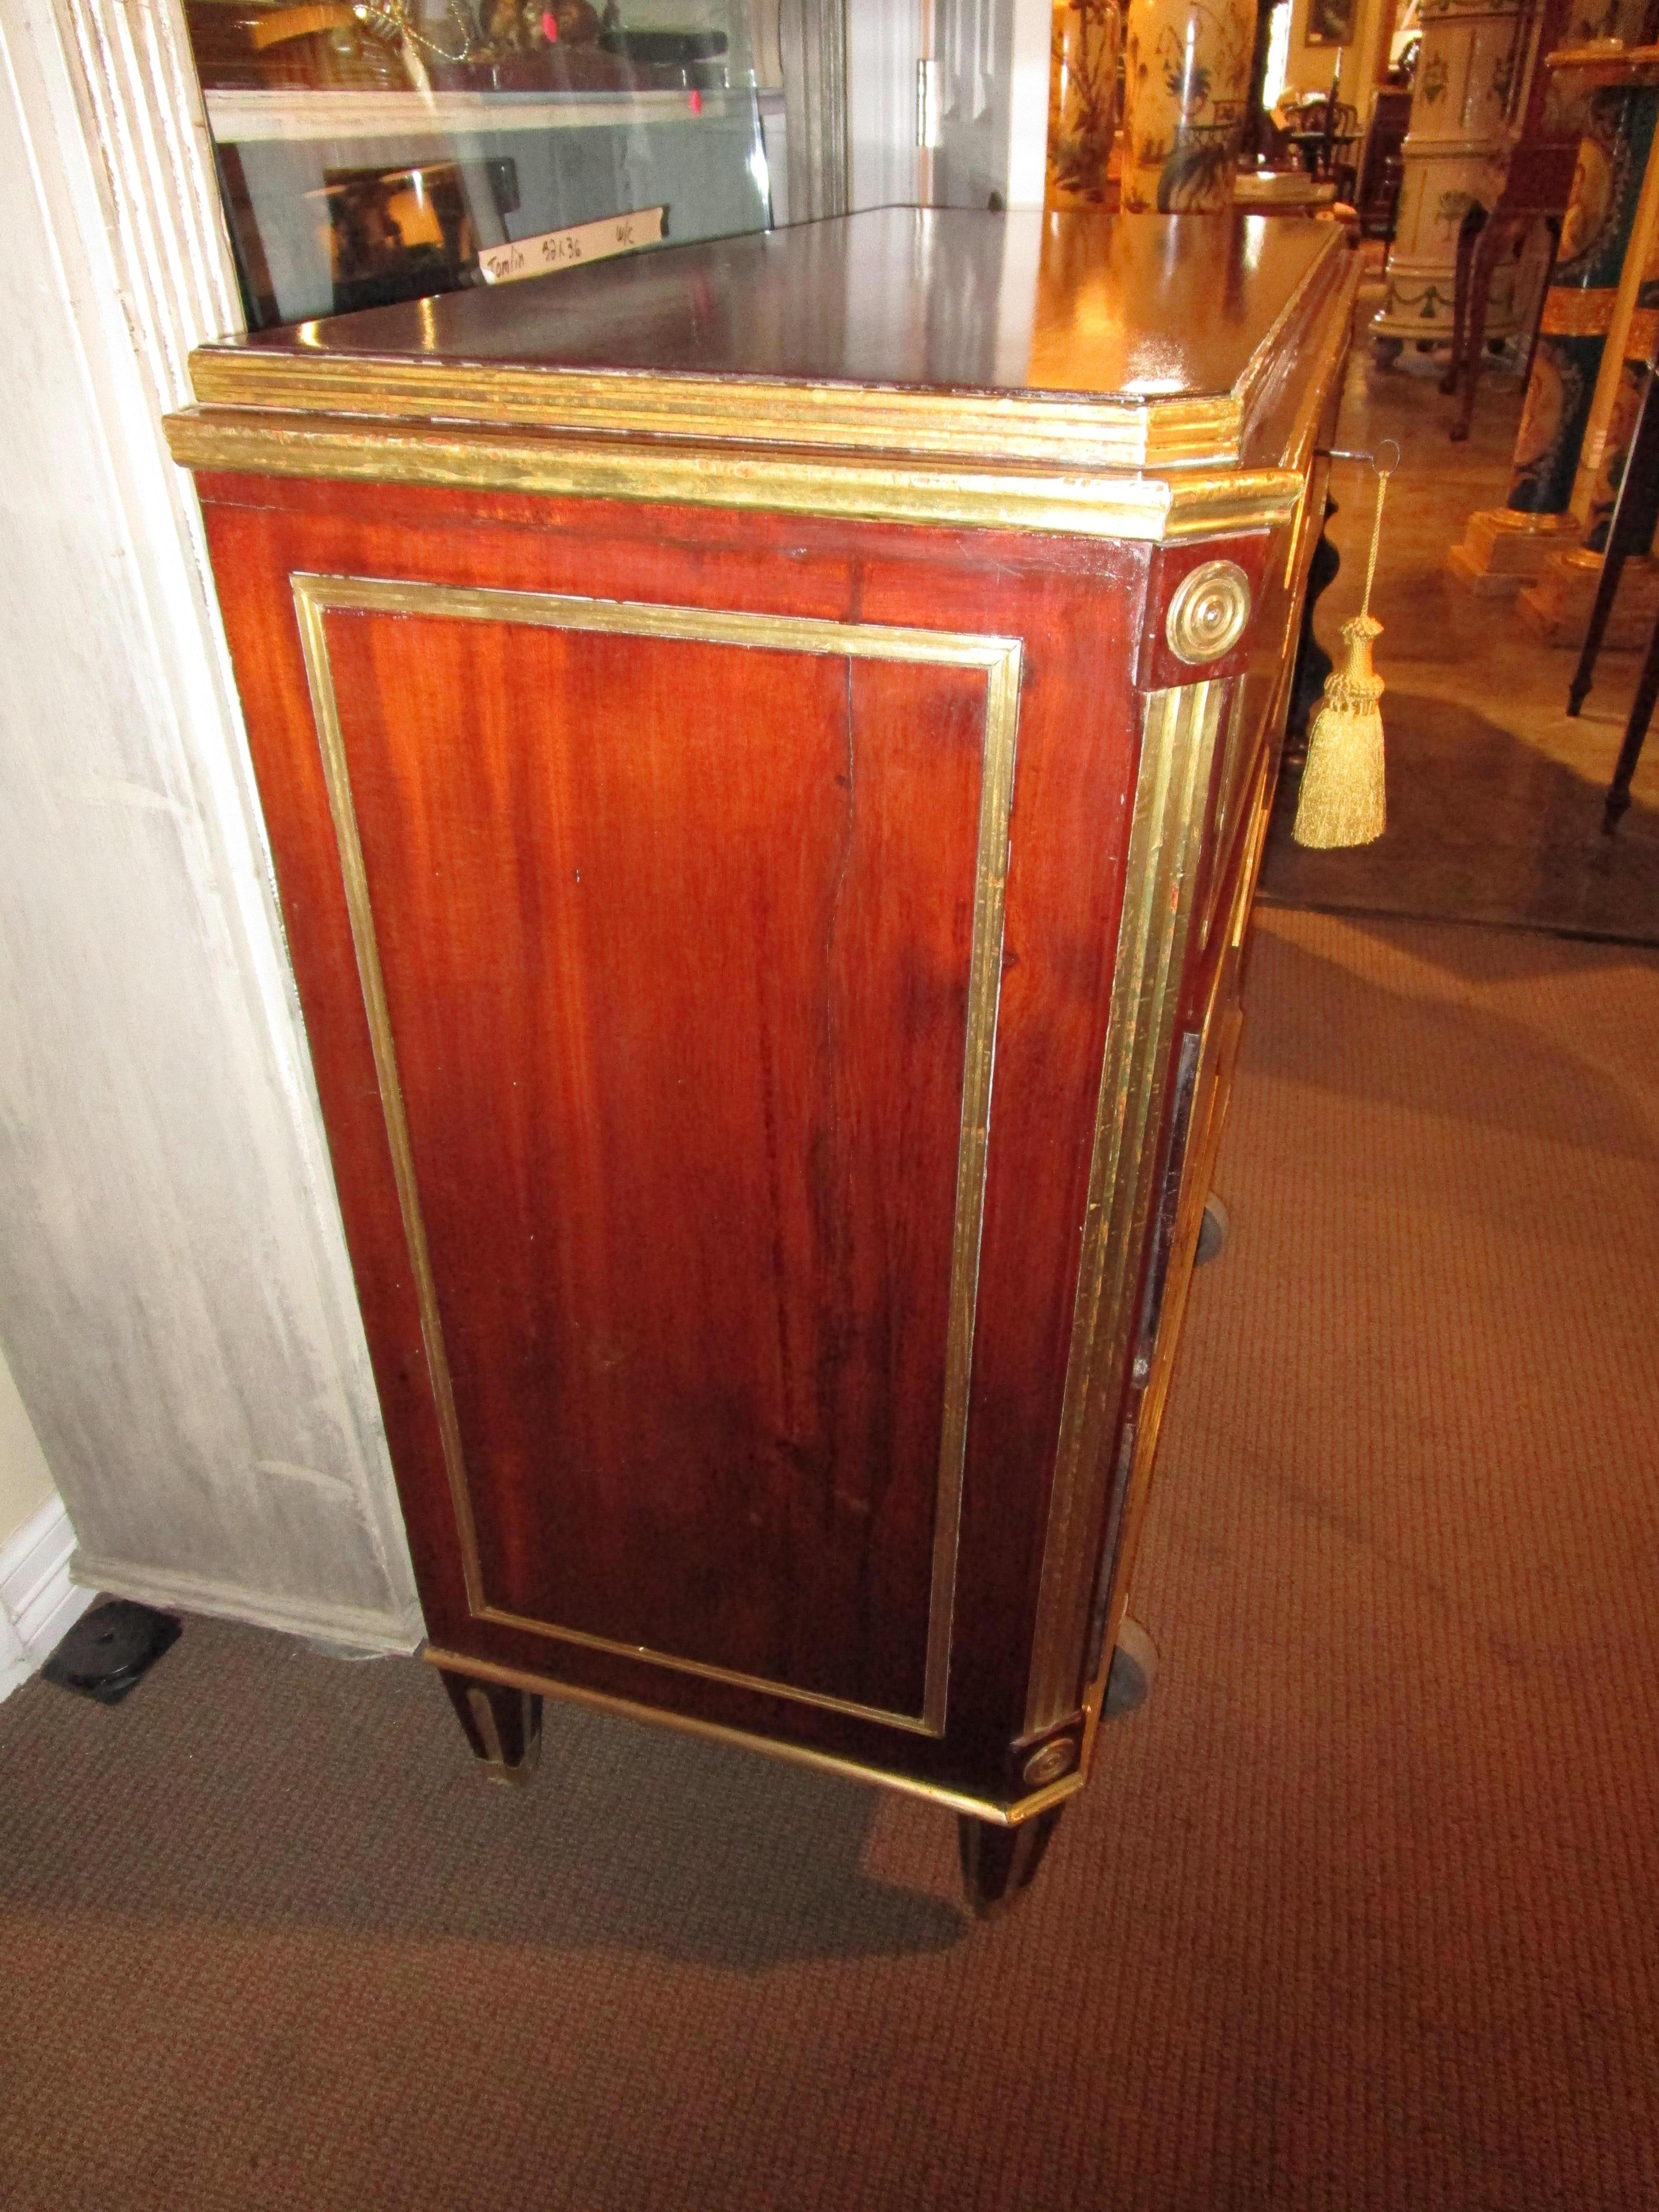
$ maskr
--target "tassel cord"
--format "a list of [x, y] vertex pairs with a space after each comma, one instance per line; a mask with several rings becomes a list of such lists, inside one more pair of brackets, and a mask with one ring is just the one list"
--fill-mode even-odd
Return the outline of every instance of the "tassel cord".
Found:
[[1371, 663], [1371, 643], [1382, 629], [1369, 611], [1380, 549], [1382, 520], [1389, 471], [1378, 466], [1376, 499], [1362, 605], [1359, 613], [1341, 625], [1347, 652], [1345, 665], [1327, 677], [1322, 706], [1311, 728], [1292, 836], [1297, 844], [1325, 849], [1369, 843], [1382, 836], [1387, 822], [1382, 722], [1377, 704], [1385, 686]]
[[1378, 557], [1384, 500], [1389, 481], [1389, 473], [1379, 470], [1377, 475], [1377, 492], [1364, 588], [1360, 612], [1362, 620], [1369, 617], [1370, 598]]

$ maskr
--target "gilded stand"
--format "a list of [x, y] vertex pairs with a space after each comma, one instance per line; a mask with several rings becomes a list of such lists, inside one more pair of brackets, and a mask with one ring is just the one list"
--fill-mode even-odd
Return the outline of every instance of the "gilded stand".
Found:
[[1608, 409], [1597, 412], [1603, 360], [1626, 290], [1626, 262], [1652, 199], [1646, 183], [1659, 104], [1659, 49], [1637, 49], [1613, 58], [1598, 48], [1559, 50], [1546, 58], [1553, 70], [1583, 72], [1592, 88], [1572, 191], [1562, 226], [1559, 255], [1546, 298], [1504, 507], [1471, 514], [1464, 539], [1448, 556], [1452, 572], [1480, 593], [1506, 596], [1538, 577], [1549, 554], [1578, 543], [1586, 531], [1586, 505], [1574, 501], [1574, 488], [1593, 422], [1606, 422]]
[[[1573, 487], [1570, 511], [1583, 533], [1581, 545], [1548, 556], [1534, 586], [1521, 593], [1519, 608], [1523, 620], [1548, 642], [1572, 647], [1583, 645], [1593, 617], [1613, 519], [1659, 340], [1659, 132], [1655, 133], [1634, 223], [1629, 238]], [[1659, 613], [1659, 570], [1648, 557], [1650, 529], [1636, 542], [1626, 534], [1624, 589], [1599, 641], [1618, 647], [1643, 646]], [[1659, 86], [1658, 58], [1651, 74]]]

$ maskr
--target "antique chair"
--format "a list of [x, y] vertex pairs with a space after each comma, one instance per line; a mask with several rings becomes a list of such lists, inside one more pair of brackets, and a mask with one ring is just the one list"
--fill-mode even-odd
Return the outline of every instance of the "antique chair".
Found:
[[1377, 89], [1364, 140], [1355, 202], [1363, 236], [1392, 241], [1404, 168], [1400, 152], [1408, 126], [1412, 94], [1409, 88], [1389, 86]]
[[1299, 105], [1291, 116], [1287, 137], [1308, 174], [1317, 181], [1334, 183], [1340, 200], [1352, 203], [1358, 171], [1349, 152], [1360, 138], [1357, 112], [1352, 105], [1319, 94]]

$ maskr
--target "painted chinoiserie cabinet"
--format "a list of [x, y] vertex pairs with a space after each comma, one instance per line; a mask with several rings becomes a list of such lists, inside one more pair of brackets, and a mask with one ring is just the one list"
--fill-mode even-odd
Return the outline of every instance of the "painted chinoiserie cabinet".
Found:
[[921, 1793], [958, 1812], [970, 1891], [983, 1904], [1020, 1885], [1089, 1767], [1238, 1027], [1238, 975], [1351, 315], [1353, 263], [1334, 228], [1292, 220], [880, 210], [268, 332], [203, 349], [172, 447], [196, 473], [269, 830], [363, 1313], [432, 1643], [473, 1750], [505, 1774], [531, 1763], [544, 1692], [712, 1733]]

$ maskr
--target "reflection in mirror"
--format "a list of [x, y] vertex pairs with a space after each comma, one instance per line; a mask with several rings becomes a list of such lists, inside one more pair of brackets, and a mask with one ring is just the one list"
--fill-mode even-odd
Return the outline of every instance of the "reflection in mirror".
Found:
[[525, 266], [556, 266], [623, 249], [629, 240], [580, 228], [661, 208], [663, 236], [678, 241], [763, 228], [774, 220], [774, 169], [781, 162], [782, 104], [775, 30], [761, 0], [650, 0], [648, 16], [612, 0], [600, 12], [590, 0], [187, 0], [186, 11], [250, 329], [446, 292], [486, 280], [480, 250], [534, 241]]

